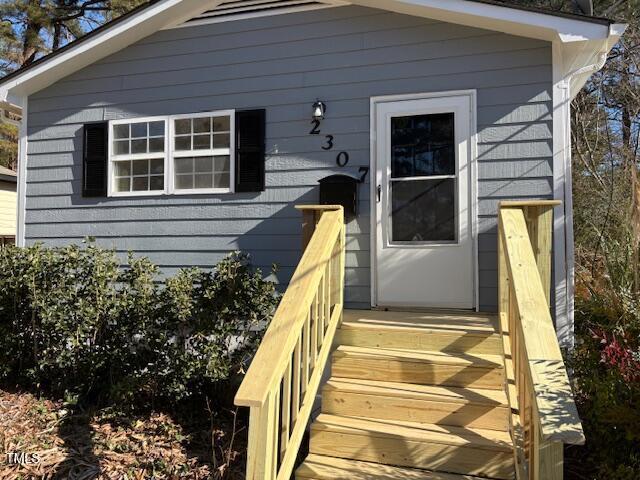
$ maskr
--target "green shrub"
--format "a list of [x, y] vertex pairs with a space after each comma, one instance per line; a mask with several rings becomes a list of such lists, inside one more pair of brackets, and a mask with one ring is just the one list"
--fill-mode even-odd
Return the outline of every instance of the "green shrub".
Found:
[[0, 380], [82, 400], [133, 404], [148, 401], [174, 402], [207, 392], [221, 383], [233, 381], [251, 357], [259, 340], [263, 325], [270, 319], [278, 300], [273, 283], [263, 280], [260, 272], [252, 270], [247, 256], [236, 252], [226, 257], [211, 271], [196, 269], [182, 270], [173, 277], [160, 281], [158, 268], [147, 259], [130, 256], [125, 267], [114, 251], [102, 249], [90, 243], [85, 247], [46, 248], [40, 245], [24, 248], [7, 248], [0, 251]]

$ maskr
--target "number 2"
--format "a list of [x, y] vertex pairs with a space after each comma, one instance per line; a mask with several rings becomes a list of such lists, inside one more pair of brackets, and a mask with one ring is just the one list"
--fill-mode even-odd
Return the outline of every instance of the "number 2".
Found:
[[311, 124], [314, 125], [309, 134], [316, 135], [320, 134], [322, 132], [319, 130], [320, 124], [320, 120], [315, 120], [315, 119], [311, 121]]

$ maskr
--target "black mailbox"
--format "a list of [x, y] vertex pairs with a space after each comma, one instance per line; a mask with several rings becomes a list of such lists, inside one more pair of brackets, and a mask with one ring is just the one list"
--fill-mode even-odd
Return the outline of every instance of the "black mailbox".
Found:
[[344, 209], [344, 214], [347, 219], [352, 218], [357, 214], [358, 194], [358, 188], [359, 179], [348, 175], [339, 174], [335, 174], [319, 180], [320, 186], [320, 204], [327, 205], [342, 205]]

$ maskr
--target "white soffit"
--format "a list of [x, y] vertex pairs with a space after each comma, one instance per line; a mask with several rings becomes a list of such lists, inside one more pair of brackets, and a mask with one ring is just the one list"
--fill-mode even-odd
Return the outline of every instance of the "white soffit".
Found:
[[405, 14], [424, 17], [447, 22], [502, 32], [509, 34], [550, 41], [573, 42], [607, 38], [609, 34], [609, 26], [588, 20], [524, 10], [500, 5], [464, 0], [349, 0], [354, 4], [389, 10]]

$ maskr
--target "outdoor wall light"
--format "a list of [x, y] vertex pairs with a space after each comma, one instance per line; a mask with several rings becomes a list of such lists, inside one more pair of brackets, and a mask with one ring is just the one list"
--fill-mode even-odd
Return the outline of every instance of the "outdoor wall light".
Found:
[[324, 119], [325, 114], [326, 110], [326, 106], [322, 101], [318, 100], [316, 100], [312, 107], [312, 114], [313, 120], [320, 121]]

